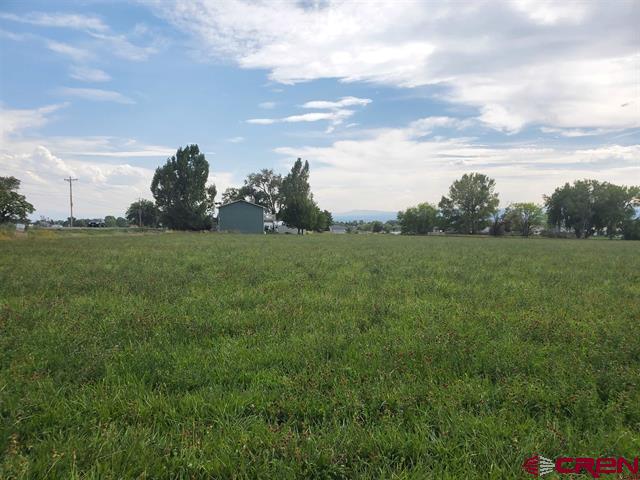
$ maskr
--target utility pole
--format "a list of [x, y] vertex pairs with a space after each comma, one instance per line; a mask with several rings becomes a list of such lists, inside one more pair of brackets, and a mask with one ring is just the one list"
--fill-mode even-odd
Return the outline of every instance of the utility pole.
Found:
[[72, 182], [74, 181], [78, 181], [78, 179], [76, 178], [72, 178], [70, 175], [69, 178], [65, 178], [64, 180], [68, 182], [69, 182], [70, 194], [70, 226], [73, 227], [73, 207], [72, 186]]
[[141, 201], [141, 197], [139, 197], [138, 202], [138, 208], [139, 224], [139, 228], [142, 228], [142, 216]]

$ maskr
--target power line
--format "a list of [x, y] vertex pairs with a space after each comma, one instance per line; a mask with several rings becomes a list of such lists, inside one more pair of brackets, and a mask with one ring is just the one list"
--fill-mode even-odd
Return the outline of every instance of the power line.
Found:
[[64, 179], [64, 180], [69, 182], [70, 207], [70, 227], [73, 227], [73, 205], [72, 186], [72, 182], [74, 181], [78, 181], [78, 179], [76, 178], [72, 178], [70, 175], [69, 177]]

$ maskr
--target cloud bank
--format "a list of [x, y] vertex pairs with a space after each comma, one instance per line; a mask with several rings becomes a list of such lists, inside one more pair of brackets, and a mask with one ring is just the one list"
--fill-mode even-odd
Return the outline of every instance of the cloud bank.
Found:
[[481, 122], [506, 133], [515, 133], [530, 123], [556, 128], [631, 128], [640, 126], [637, 82], [640, 63], [636, 25], [640, 24], [640, 10], [635, 2], [572, 2], [564, 4], [542, 0], [455, 2], [407, 2], [399, 6], [397, 2], [246, 2], [238, 0], [179, 0], [173, 3], [159, 2], [152, 4], [158, 14], [184, 31], [191, 32], [201, 54], [213, 59], [230, 58], [243, 68], [268, 69], [271, 80], [287, 84], [334, 77], [345, 82], [365, 81], [405, 88], [436, 85], [444, 89], [441, 97], [453, 103], [476, 108]]
[[351, 209], [399, 210], [422, 201], [438, 202], [441, 196], [446, 193], [451, 182], [465, 173], [478, 171], [495, 178], [502, 205], [516, 201], [533, 201], [541, 204], [543, 194], [550, 194], [556, 186], [581, 178], [595, 178], [625, 185], [640, 178], [640, 145], [606, 145], [595, 148], [549, 148], [530, 144], [498, 146], [488, 146], [472, 138], [458, 137], [446, 137], [432, 134], [437, 129], [459, 130], [467, 127], [460, 120], [446, 117], [428, 117], [412, 122], [403, 128], [371, 130], [366, 138], [336, 141], [329, 146], [283, 147], [277, 148], [276, 152], [282, 155], [282, 166], [287, 169], [298, 155], [309, 160], [312, 168], [311, 181], [314, 193], [319, 202], [334, 211], [345, 211]]

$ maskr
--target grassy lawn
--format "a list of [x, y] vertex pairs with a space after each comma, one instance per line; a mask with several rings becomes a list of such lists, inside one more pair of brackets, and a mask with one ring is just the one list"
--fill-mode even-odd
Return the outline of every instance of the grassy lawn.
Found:
[[534, 452], [550, 457], [614, 454], [634, 457], [640, 450], [640, 244], [636, 242], [496, 238], [400, 237], [379, 235], [246, 236], [202, 234], [57, 235], [47, 238], [0, 241], [0, 478], [524, 478], [521, 463]]

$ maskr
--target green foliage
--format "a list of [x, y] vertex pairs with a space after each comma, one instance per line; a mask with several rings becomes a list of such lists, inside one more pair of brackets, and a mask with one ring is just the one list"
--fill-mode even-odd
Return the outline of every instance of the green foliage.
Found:
[[129, 225], [129, 221], [125, 218], [121, 217], [117, 217], [116, 222], [116, 226], [119, 227], [128, 227]]
[[116, 217], [112, 216], [106, 216], [104, 219], [105, 226], [108, 227], [115, 227], [117, 226], [117, 222]]
[[309, 165], [307, 161], [303, 163], [299, 157], [294, 164], [291, 171], [282, 181], [281, 194], [282, 208], [279, 214], [280, 219], [290, 226], [297, 229], [301, 232], [313, 229], [319, 224], [317, 218], [320, 211], [313, 199], [308, 181], [309, 177]]
[[33, 205], [26, 201], [26, 197], [18, 193], [21, 181], [13, 176], [8, 177], [0, 177], [0, 224], [11, 222], [23, 222], [27, 221], [27, 216], [35, 211]]
[[380, 233], [384, 231], [384, 224], [380, 221], [373, 221], [371, 227], [371, 231], [374, 233]]
[[0, 478], [294, 479], [307, 478], [523, 479], [522, 460], [538, 451], [551, 458], [564, 455], [637, 455], [640, 448], [640, 344], [634, 336], [640, 316], [640, 258], [636, 242], [576, 241], [374, 235], [267, 236], [163, 234], [126, 235], [117, 230], [55, 231], [56, 238], [2, 241], [0, 257]]
[[211, 184], [205, 188], [205, 206], [207, 215], [213, 217], [216, 208], [215, 199], [217, 195], [217, 188], [215, 184]]
[[151, 186], [151, 190], [156, 202], [162, 224], [169, 228], [179, 230], [199, 230], [211, 227], [210, 213], [214, 200], [210, 194], [216, 190], [208, 190], [206, 186], [209, 172], [209, 166], [204, 154], [200, 152], [197, 145], [191, 145], [178, 149], [175, 156], [168, 158], [165, 165], [156, 169]]
[[624, 220], [622, 230], [624, 240], [640, 240], [640, 218], [633, 219]]
[[401, 228], [401, 233], [406, 234], [426, 234], [432, 231], [436, 225], [437, 209], [433, 206], [427, 203], [421, 203], [415, 207], [411, 207], [404, 211], [398, 212], [398, 222]]
[[384, 223], [377, 221], [366, 222], [362, 220], [353, 220], [347, 221], [338, 222], [338, 224], [347, 227], [347, 232], [352, 233], [363, 232], [388, 233], [394, 231], [399, 231], [399, 224], [397, 220], [390, 220]]
[[245, 197], [249, 197], [249, 201], [265, 207], [266, 212], [275, 215], [280, 211], [281, 205], [281, 200], [280, 191], [282, 187], [282, 176], [274, 173], [272, 169], [264, 169], [259, 172], [249, 174], [241, 190]]
[[593, 224], [597, 231], [606, 231], [611, 238], [622, 230], [624, 224], [635, 216], [635, 207], [640, 206], [640, 187], [637, 186], [633, 187], [620, 186], [606, 182], [598, 183], [595, 193], [594, 212], [593, 210], [594, 217]]
[[573, 230], [577, 238], [587, 238], [596, 232], [605, 230], [609, 236], [614, 236], [622, 227], [625, 221], [631, 219], [635, 215], [634, 207], [640, 205], [640, 187], [625, 187], [595, 180], [578, 180], [571, 184], [567, 183], [563, 186], [556, 189], [552, 195], [544, 198], [549, 224], [557, 229], [566, 229]]
[[496, 236], [502, 235], [508, 230], [510, 230], [510, 222], [505, 220], [505, 215], [496, 210], [492, 213], [491, 217], [490, 230], [489, 234]]
[[449, 197], [443, 196], [439, 204], [440, 214], [445, 228], [452, 229], [460, 233], [466, 233], [475, 234], [487, 226], [488, 220], [497, 209], [499, 203], [498, 194], [494, 192], [495, 188], [495, 181], [483, 174], [477, 173], [465, 174], [458, 180], [454, 181], [449, 190]]
[[245, 192], [241, 187], [240, 189], [233, 187], [229, 187], [223, 192], [222, 197], [222, 204], [231, 203], [229, 202], [240, 200], [245, 200]]
[[128, 223], [132, 225], [139, 225], [141, 220], [143, 227], [157, 227], [158, 225], [160, 215], [157, 207], [151, 200], [141, 199], [134, 202], [128, 208], [125, 216]]
[[513, 203], [505, 210], [503, 218], [505, 222], [509, 225], [510, 230], [519, 231], [522, 236], [530, 236], [532, 228], [542, 225], [545, 220], [545, 215], [542, 207], [531, 202]]
[[316, 205], [315, 220], [313, 230], [318, 231], [316, 232], [328, 231], [330, 226], [333, 224], [333, 218], [331, 213], [327, 210], [320, 210]]

